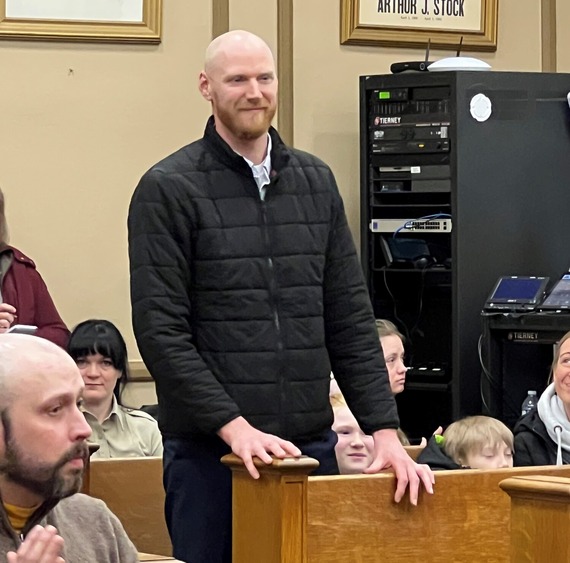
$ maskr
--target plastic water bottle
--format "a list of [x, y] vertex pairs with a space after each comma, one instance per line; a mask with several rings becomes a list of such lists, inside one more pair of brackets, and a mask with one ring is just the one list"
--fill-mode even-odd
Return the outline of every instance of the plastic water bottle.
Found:
[[534, 390], [529, 390], [527, 396], [523, 402], [521, 408], [521, 415], [523, 416], [535, 409], [537, 402], [537, 392]]

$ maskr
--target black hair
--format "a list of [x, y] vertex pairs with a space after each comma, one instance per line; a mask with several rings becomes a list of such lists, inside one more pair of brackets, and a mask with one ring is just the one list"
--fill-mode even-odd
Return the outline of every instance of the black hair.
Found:
[[119, 370], [121, 374], [114, 388], [114, 394], [117, 400], [121, 404], [120, 397], [122, 389], [129, 379], [129, 369], [126, 343], [120, 332], [114, 324], [106, 320], [90, 319], [78, 324], [71, 333], [68, 345], [68, 352], [75, 362], [80, 358], [91, 355], [98, 354], [110, 359], [115, 369]]

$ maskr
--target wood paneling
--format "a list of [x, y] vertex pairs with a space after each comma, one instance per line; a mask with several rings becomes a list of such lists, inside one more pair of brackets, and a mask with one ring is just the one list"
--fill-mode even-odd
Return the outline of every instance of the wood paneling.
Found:
[[293, 21], [293, 0], [277, 0], [277, 7], [278, 11], [277, 22], [278, 29], [277, 34], [278, 49], [277, 58], [277, 71], [279, 79], [278, 120], [278, 127], [280, 135], [287, 144], [293, 145], [294, 141], [294, 89], [293, 42], [294, 38]]
[[556, 17], [556, 0], [542, 0], [541, 5], [541, 35], [542, 57], [542, 72], [557, 72], [557, 40]]
[[229, 31], [229, 0], [212, 0], [212, 39], [228, 31]]

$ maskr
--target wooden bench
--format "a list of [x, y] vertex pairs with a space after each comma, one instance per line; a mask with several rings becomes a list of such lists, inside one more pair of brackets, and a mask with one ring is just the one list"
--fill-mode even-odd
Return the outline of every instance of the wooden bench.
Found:
[[511, 563], [531, 562], [566, 563], [570, 560], [570, 544], [566, 539], [570, 525], [570, 479], [560, 477], [540, 475], [542, 476], [512, 477], [501, 482], [500, 487], [511, 496]]
[[160, 561], [161, 562], [166, 561], [183, 563], [172, 557], [166, 556], [157, 555], [142, 553], [138, 553], [139, 562], [156, 562]]
[[164, 503], [165, 495], [162, 482], [162, 457], [146, 457], [144, 458], [131, 458], [91, 459], [84, 481], [82, 492], [103, 500], [122, 523], [128, 535], [140, 552], [170, 556], [173, 552], [164, 517]]
[[310, 458], [275, 460], [271, 467], [258, 462], [261, 478], [255, 481], [248, 475], [240, 459], [230, 454], [223, 459], [233, 471], [233, 563], [250, 563], [257, 560], [266, 563], [335, 563], [472, 562], [479, 561], [505, 563], [510, 562], [510, 498], [499, 488], [499, 483], [508, 477], [537, 474], [570, 477], [570, 466], [556, 467], [536, 467], [490, 470], [462, 470], [437, 472], [434, 496], [421, 491], [418, 506], [411, 506], [407, 496], [398, 504], [394, 503], [395, 479], [391, 472], [370, 476], [360, 475], [321, 477], [307, 477], [318, 463]]
[[424, 449], [424, 446], [416, 445], [414, 446], [404, 446], [404, 449], [413, 460], [416, 461], [420, 454]]

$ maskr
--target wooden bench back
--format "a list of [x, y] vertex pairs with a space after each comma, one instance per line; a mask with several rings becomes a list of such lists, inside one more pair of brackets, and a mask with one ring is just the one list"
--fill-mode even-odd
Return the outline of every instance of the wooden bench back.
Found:
[[[257, 556], [266, 563], [330, 563], [467, 562], [479, 561], [508, 563], [510, 548], [510, 498], [499, 488], [499, 482], [508, 477], [537, 474], [570, 477], [570, 467], [536, 467], [481, 471], [473, 470], [441, 471], [436, 474], [435, 495], [429, 495], [422, 491], [417, 508], [411, 505], [407, 496], [398, 504], [394, 503], [395, 479], [392, 474], [321, 477], [303, 477], [295, 468], [295, 464], [284, 460], [265, 470], [260, 480], [254, 481], [245, 474], [236, 460], [232, 465], [234, 489], [234, 563], [250, 563]], [[284, 471], [278, 471], [282, 463]]]
[[511, 563], [543, 561], [550, 563], [568, 563], [570, 559], [570, 543], [565, 540], [570, 526], [570, 478], [541, 475], [539, 476], [522, 476], [506, 479], [500, 483], [501, 488], [511, 497]]
[[156, 457], [141, 458], [103, 459], [95, 458], [90, 461], [88, 480], [88, 488], [84, 486], [83, 492], [104, 501], [121, 522], [130, 538], [140, 552], [172, 555], [172, 547], [164, 519], [164, 503], [165, 495], [162, 482], [162, 458]]
[[404, 449], [413, 460], [416, 461], [420, 454], [424, 449], [424, 446], [416, 445], [414, 446], [404, 446]]

